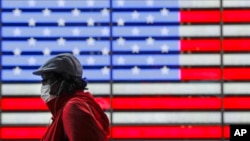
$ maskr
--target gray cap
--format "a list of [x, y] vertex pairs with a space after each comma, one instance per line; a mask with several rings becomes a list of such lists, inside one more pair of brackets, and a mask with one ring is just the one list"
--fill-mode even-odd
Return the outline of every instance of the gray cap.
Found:
[[80, 77], [82, 77], [82, 71], [83, 73], [82, 67], [79, 61], [76, 57], [69, 53], [62, 53], [64, 54], [60, 54], [50, 59], [43, 65], [37, 70], [32, 73], [35, 75], [42, 75], [43, 73], [50, 72], [54, 72], [62, 74], [67, 74], [71, 76]]

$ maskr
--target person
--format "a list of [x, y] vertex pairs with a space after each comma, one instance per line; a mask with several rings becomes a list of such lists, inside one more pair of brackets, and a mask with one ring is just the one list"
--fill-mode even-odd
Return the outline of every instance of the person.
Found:
[[87, 91], [87, 83], [86, 79], [82, 79], [82, 75], [83, 71], [82, 67], [79, 61], [76, 57], [71, 54], [67, 53], [57, 55], [50, 59], [43, 65], [37, 70], [32, 73], [42, 77], [41, 97], [48, 107], [49, 110], [52, 114], [52, 122], [49, 126], [41, 141], [107, 141], [109, 136], [110, 128], [109, 121], [106, 115], [99, 105], [95, 101], [91, 93]]

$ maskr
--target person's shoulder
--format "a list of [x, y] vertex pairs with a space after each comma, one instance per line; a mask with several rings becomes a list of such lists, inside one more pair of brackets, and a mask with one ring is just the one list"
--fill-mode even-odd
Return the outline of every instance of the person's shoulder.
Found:
[[92, 97], [93, 96], [91, 92], [88, 90], [83, 90], [85, 91], [79, 90], [81, 91], [76, 91], [75, 94], [77, 96], [85, 95], [86, 96], [91, 96]]
[[63, 111], [63, 113], [75, 113], [73, 112], [82, 113], [88, 113], [86, 114], [90, 113], [89, 111], [89, 107], [87, 103], [83, 100], [79, 100], [78, 98], [74, 98], [74, 97], [70, 99], [65, 105]]

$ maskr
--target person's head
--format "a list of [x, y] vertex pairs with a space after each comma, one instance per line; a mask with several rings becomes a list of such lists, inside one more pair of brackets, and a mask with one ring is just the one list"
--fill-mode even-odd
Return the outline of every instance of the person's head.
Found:
[[35, 75], [40, 75], [42, 78], [42, 93], [48, 93], [51, 95], [57, 96], [61, 94], [62, 93], [68, 94], [72, 94], [77, 90], [82, 90], [86, 89], [87, 83], [86, 81], [82, 79], [82, 72], [83, 74], [82, 66], [77, 58], [71, 54], [67, 53], [63, 53], [56, 56], [50, 59], [43, 65], [37, 70], [32, 73]]

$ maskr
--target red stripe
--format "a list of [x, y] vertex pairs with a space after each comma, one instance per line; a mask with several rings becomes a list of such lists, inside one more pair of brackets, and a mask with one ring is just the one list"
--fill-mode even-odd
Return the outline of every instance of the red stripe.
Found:
[[220, 11], [216, 10], [207, 11], [203, 10], [198, 10], [200, 11], [181, 11], [180, 18], [180, 22], [189, 23], [189, 22], [192, 23], [216, 23], [220, 22]]
[[126, 109], [133, 110], [160, 110], [200, 110], [204, 109], [205, 110], [209, 109], [213, 110], [220, 109], [221, 107], [221, 100], [219, 97], [211, 98], [204, 98], [174, 97], [153, 97], [155, 98], [149, 97], [138, 97], [136, 98], [115, 98], [111, 101], [113, 101], [113, 109], [118, 110], [122, 110]]
[[[151, 138], [160, 139], [218, 139], [222, 138], [222, 131], [221, 126], [114, 126], [112, 132], [112, 137], [116, 139], [127, 139], [131, 138], [140, 139], [153, 139]], [[228, 138], [229, 133], [229, 129], [228, 127], [224, 128], [226, 129], [224, 135], [228, 135], [225, 137]]]
[[47, 129], [47, 127], [4, 127], [2, 128], [1, 129], [1, 139], [41, 139], [41, 138]]
[[1, 107], [3, 111], [6, 110], [30, 110], [28, 111], [37, 110], [47, 110], [47, 108], [45, 104], [42, 100], [41, 98], [2, 98], [1, 101]]
[[221, 19], [221, 12], [218, 10], [195, 10], [191, 11], [183, 10], [180, 12], [180, 22], [185, 23], [219, 23], [221, 20], [226, 23], [229, 22], [237, 23], [242, 22], [250, 22], [250, 10], [242, 10], [236, 9], [238, 10], [225, 10], [224, 9], [223, 14]]
[[228, 98], [224, 98], [224, 108], [227, 110], [249, 110], [250, 108], [250, 97], [226, 97]]
[[181, 71], [181, 80], [219, 80], [220, 78], [220, 73], [221, 75], [220, 68], [189, 68], [191, 69], [187, 68], [182, 68]]
[[[170, 110], [217, 110], [222, 108], [222, 99], [219, 97], [134, 97], [132, 98], [113, 98], [113, 109], [118, 110]], [[224, 108], [227, 110], [235, 109], [236, 110], [249, 110], [250, 108], [250, 97], [224, 97]]]
[[[41, 98], [2, 98], [1, 101], [1, 107], [3, 111], [21, 110], [32, 111], [39, 111], [37, 110], [43, 111], [47, 111], [48, 109], [46, 105], [42, 100]], [[110, 102], [109, 98], [95, 98], [95, 99], [104, 111], [105, 110], [110, 108]]]
[[[186, 69], [188, 68], [184, 68], [182, 69], [181, 70], [181, 80], [220, 80], [221, 72], [220, 68], [194, 68]], [[223, 69], [223, 79], [226, 80], [250, 80], [250, 68], [227, 68]]]
[[[125, 98], [119, 97], [113, 98], [112, 102], [113, 106], [112, 104], [114, 110], [217, 110], [221, 109], [222, 106], [220, 97], [167, 97], [169, 96], [163, 97], [129, 97]], [[11, 105], [13, 106], [3, 104], [2, 106], [2, 110], [5, 111], [17, 110], [30, 111], [37, 111], [44, 110], [48, 111], [44, 104], [39, 107], [39, 105], [33, 105], [32, 108], [29, 106], [22, 105], [23, 101], [25, 101], [29, 103], [36, 103], [39, 98], [2, 98], [2, 101], [4, 101], [4, 103], [9, 103], [11, 104], [13, 100], [16, 102], [16, 105]], [[224, 107], [226, 110], [233, 109], [250, 109], [250, 103], [247, 101], [250, 101], [250, 97], [225, 97], [224, 100]], [[97, 98], [99, 99], [103, 99], [100, 101], [105, 101], [106, 108], [111, 106], [109, 98]], [[98, 104], [101, 105], [99, 100]]]
[[214, 51], [218, 52], [219, 51], [221, 47], [220, 46], [220, 40], [218, 39], [201, 39], [199, 40], [181, 40], [181, 51], [185, 51], [200, 52], [210, 51]]
[[223, 41], [224, 51], [250, 51], [250, 38], [246, 38], [242, 39], [226, 39]]
[[223, 14], [223, 18], [224, 22], [250, 22], [250, 10], [242, 10], [236, 9], [238, 10], [224, 10]]
[[224, 71], [224, 80], [250, 80], [250, 68], [225, 68]]
[[[127, 139], [132, 138], [141, 139], [145, 138], [150, 139], [154, 138], [163, 139], [199, 139], [197, 138], [204, 139], [218, 139], [222, 137], [221, 126], [113, 126], [112, 129], [111, 136], [116, 139], [126, 138]], [[2, 127], [1, 130], [1, 139], [40, 139], [46, 131], [47, 127]], [[229, 128], [230, 127], [226, 126], [224, 132], [225, 137], [229, 139]]]

